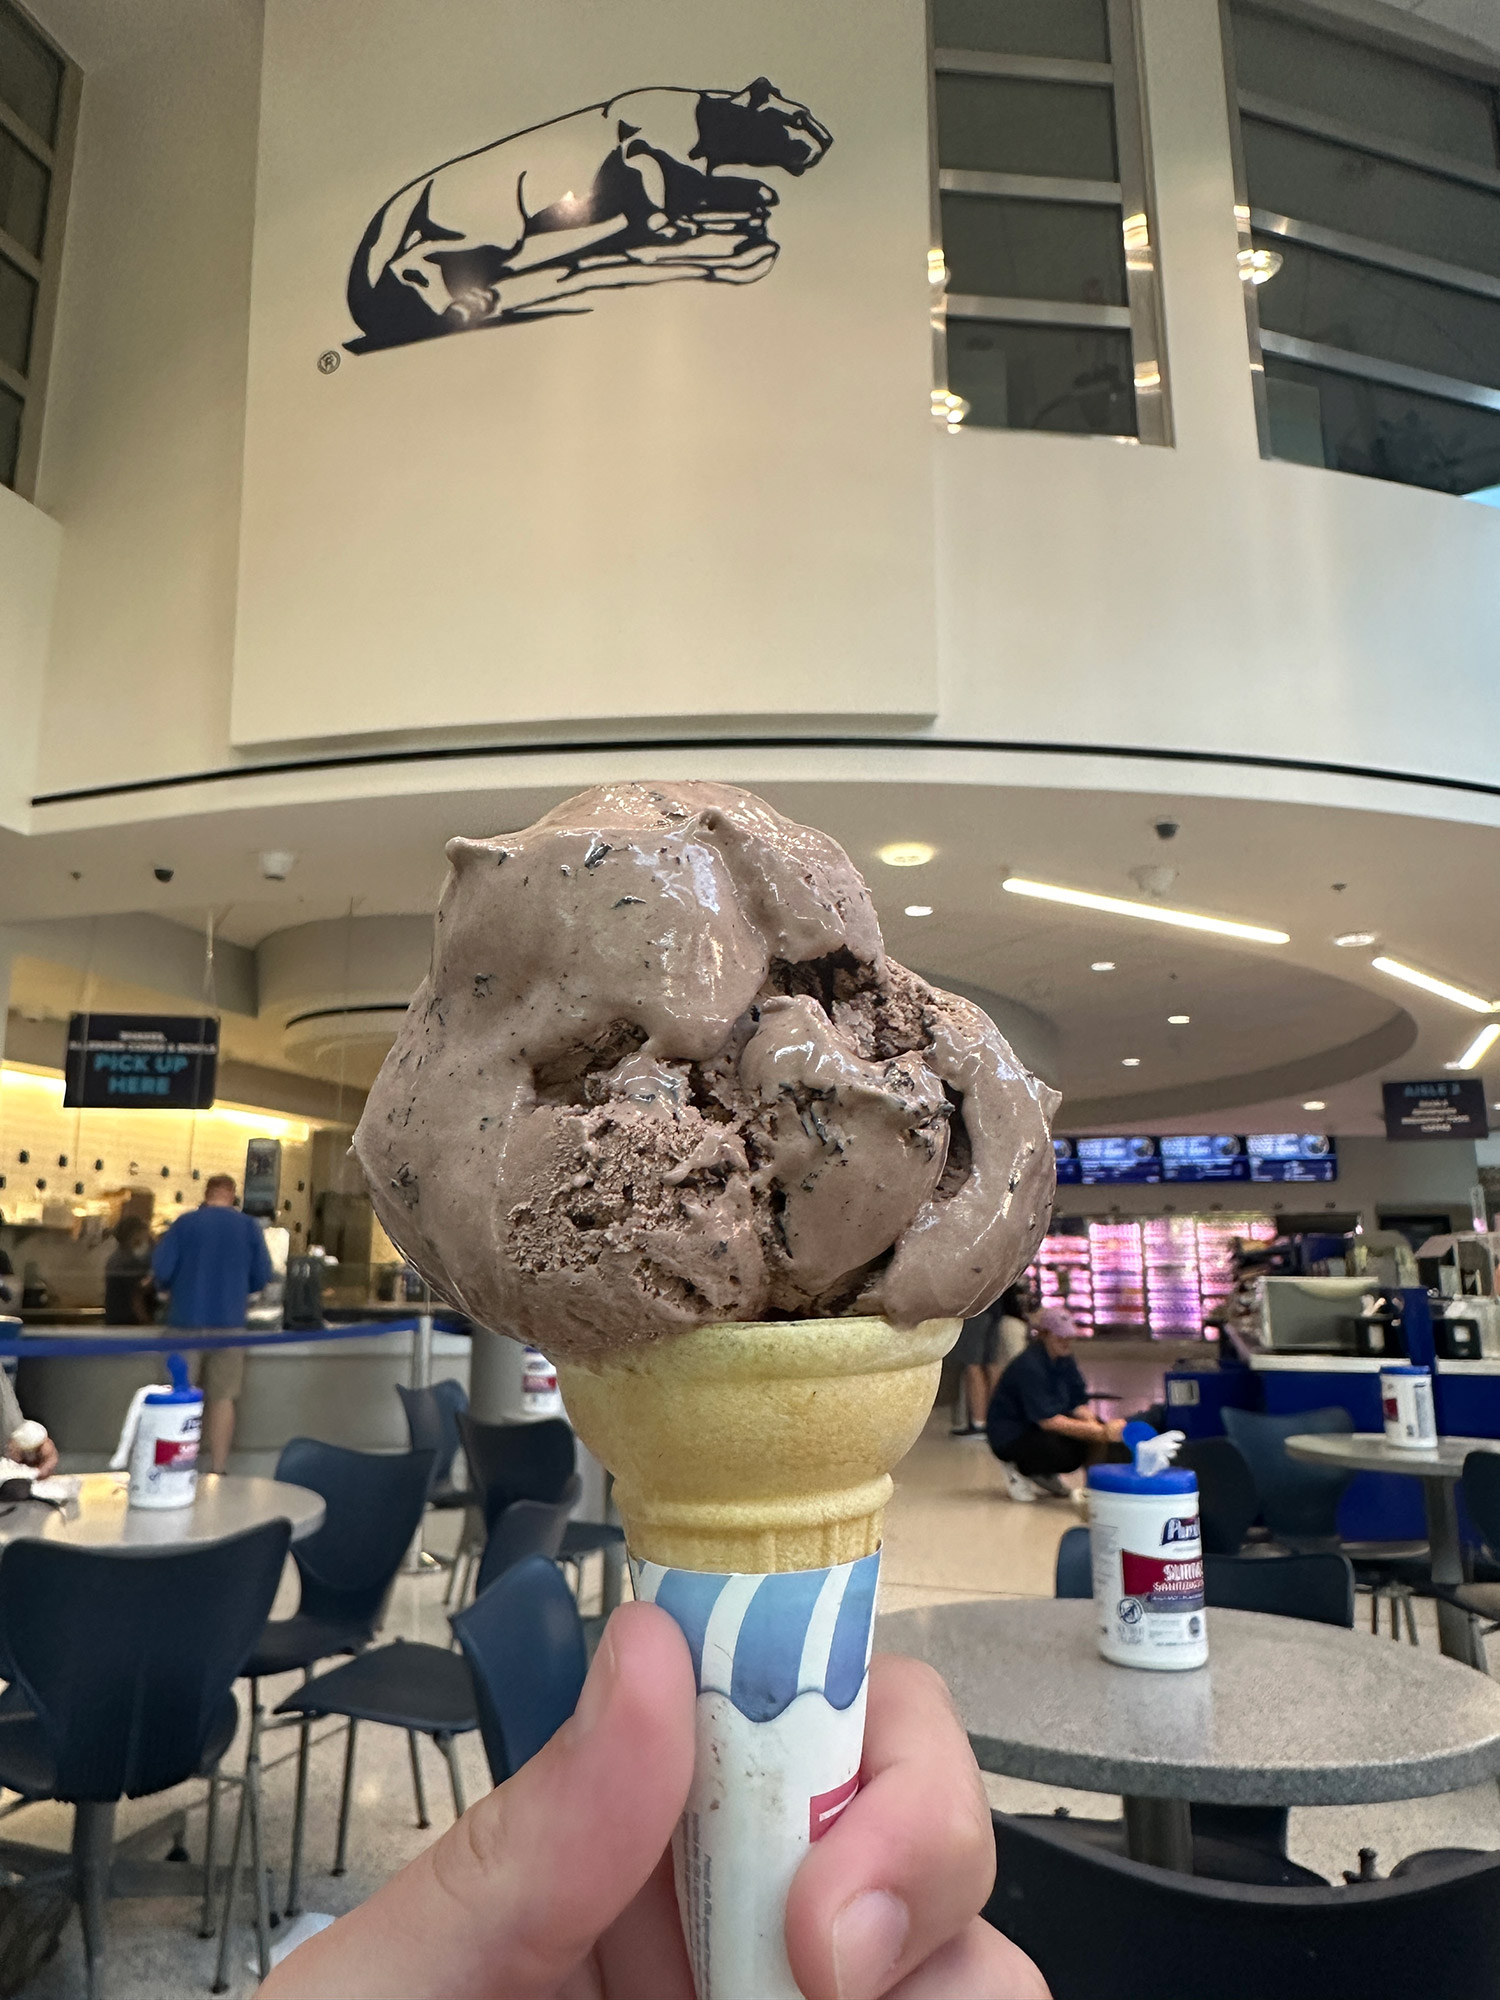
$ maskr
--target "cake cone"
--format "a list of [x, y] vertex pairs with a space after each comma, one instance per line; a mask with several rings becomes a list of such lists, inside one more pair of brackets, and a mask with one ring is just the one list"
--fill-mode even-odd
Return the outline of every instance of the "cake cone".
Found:
[[894, 1467], [918, 1438], [935, 1399], [943, 1356], [955, 1342], [961, 1321], [939, 1318], [901, 1329], [881, 1317], [714, 1324], [601, 1358], [558, 1364], [559, 1385], [570, 1420], [591, 1451], [614, 1474], [616, 1499], [633, 1557], [692, 1571], [756, 1573], [820, 1569], [856, 1560], [877, 1550]]

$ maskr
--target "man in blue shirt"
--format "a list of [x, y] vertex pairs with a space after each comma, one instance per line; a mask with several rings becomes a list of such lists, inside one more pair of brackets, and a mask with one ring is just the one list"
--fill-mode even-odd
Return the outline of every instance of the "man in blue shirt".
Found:
[[1087, 1386], [1070, 1349], [1078, 1328], [1065, 1309], [1051, 1308], [1037, 1315], [1033, 1322], [1035, 1338], [1004, 1370], [988, 1408], [987, 1432], [991, 1449], [1001, 1461], [1011, 1499], [1031, 1503], [1041, 1490], [1060, 1498], [1068, 1494], [1060, 1475], [1112, 1456], [1123, 1459], [1127, 1455], [1120, 1443], [1124, 1420], [1101, 1421], [1089, 1408]]
[[[269, 1285], [274, 1274], [263, 1231], [255, 1220], [238, 1211], [235, 1181], [227, 1175], [213, 1175], [205, 1184], [203, 1205], [178, 1217], [156, 1246], [151, 1266], [158, 1287], [170, 1293], [167, 1323], [173, 1329], [220, 1333], [244, 1331], [250, 1295]], [[199, 1354], [197, 1378], [205, 1397], [203, 1434], [212, 1472], [225, 1470], [234, 1431], [236, 1399], [244, 1384], [244, 1349], [223, 1347]]]

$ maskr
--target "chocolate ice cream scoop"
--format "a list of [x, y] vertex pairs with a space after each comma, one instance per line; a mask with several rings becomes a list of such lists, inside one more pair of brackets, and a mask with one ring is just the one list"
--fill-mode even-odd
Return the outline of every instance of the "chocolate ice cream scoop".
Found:
[[566, 1358], [716, 1322], [880, 1313], [899, 1324], [973, 1313], [1029, 1263], [1050, 1215], [1055, 1180], [1048, 1122], [1057, 1096], [1027, 1072], [986, 1014], [887, 959], [868, 890], [838, 844], [730, 785], [629, 783], [584, 791], [519, 834], [448, 843], [451, 871], [438, 907], [432, 965], [375, 1084], [354, 1140], [382, 1224], [438, 1291], [476, 1320]]

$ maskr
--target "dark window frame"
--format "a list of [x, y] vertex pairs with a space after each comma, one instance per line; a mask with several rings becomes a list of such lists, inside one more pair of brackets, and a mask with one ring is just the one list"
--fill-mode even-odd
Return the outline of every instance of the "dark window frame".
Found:
[[[947, 325], [953, 319], [1078, 329], [1092, 327], [1130, 333], [1136, 424], [1135, 434], [1077, 432], [1133, 443], [1169, 446], [1172, 442], [1163, 308], [1156, 259], [1157, 226], [1137, 0], [1106, 0], [1111, 60], [1107, 63], [1070, 58], [1016, 56], [936, 46], [930, 5], [928, 14], [932, 245], [929, 262], [934, 284], [934, 416], [956, 429], [963, 419], [948, 389]], [[1119, 213], [1125, 269], [1126, 304], [1111, 305], [949, 293], [942, 244], [941, 197], [944, 193], [1108, 207]], [[938, 156], [936, 78], [946, 74], [978, 74], [1044, 82], [1108, 85], [1113, 98], [1119, 179], [1113, 182], [943, 169]]]
[[61, 61], [62, 71], [56, 138], [50, 144], [0, 101], [0, 128], [46, 169], [49, 177], [46, 220], [40, 256], [32, 254], [0, 228], [0, 254], [33, 282], [37, 289], [27, 370], [23, 373], [0, 361], [0, 384], [21, 400], [22, 410], [14, 476], [7, 483], [25, 499], [34, 497], [39, 462], [47, 383], [55, 332], [64, 238], [77, 131], [82, 75], [78, 67], [17, 0], [0, 0], [0, 8], [19, 19]]
[[[1500, 159], [1494, 170], [1328, 115], [1239, 88], [1235, 55], [1234, 0], [1220, 0], [1238, 236], [1251, 376], [1261, 457], [1286, 459], [1273, 448], [1266, 357], [1386, 389], [1428, 397], [1440, 403], [1500, 412], [1500, 389], [1268, 329], [1262, 325], [1256, 285], [1248, 279], [1259, 238], [1303, 244], [1374, 271], [1386, 271], [1487, 298], [1500, 297], [1500, 281], [1488, 273], [1252, 204], [1242, 132], [1242, 118], [1273, 124], [1448, 181], [1500, 195]], [[1500, 66], [1475, 59], [1472, 46], [1425, 21], [1409, 30], [1375, 24], [1315, 0], [1241, 0], [1245, 6], [1482, 86], [1500, 95]]]

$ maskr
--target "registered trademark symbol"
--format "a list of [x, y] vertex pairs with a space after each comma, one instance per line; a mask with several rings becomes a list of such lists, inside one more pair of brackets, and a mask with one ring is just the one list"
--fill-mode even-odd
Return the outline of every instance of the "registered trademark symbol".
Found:
[[341, 361], [341, 355], [335, 350], [326, 350], [319, 356], [317, 364], [319, 371], [326, 375], [332, 374], [339, 368]]

